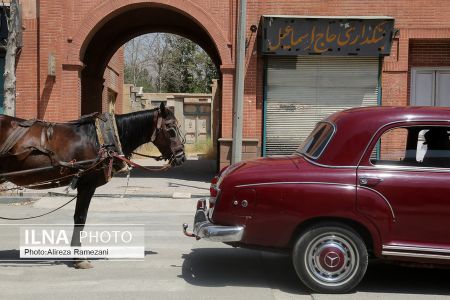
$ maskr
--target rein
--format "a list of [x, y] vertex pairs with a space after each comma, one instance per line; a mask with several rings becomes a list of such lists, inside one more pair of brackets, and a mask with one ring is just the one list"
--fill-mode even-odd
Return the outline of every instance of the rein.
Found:
[[111, 156], [124, 162], [133, 167], [136, 167], [147, 171], [154, 172], [166, 171], [167, 170], [172, 167], [171, 166], [170, 163], [169, 163], [165, 165], [160, 168], [149, 168], [136, 163], [130, 160], [123, 156], [119, 155], [116, 153], [112, 153]]
[[[24, 189], [28, 188], [31, 189], [45, 186], [46, 185], [53, 184], [57, 184], [59, 188], [61, 185], [57, 183], [65, 179], [74, 178], [72, 179], [78, 178], [87, 173], [93, 170], [99, 165], [104, 162], [107, 158], [103, 158], [94, 163], [88, 168], [84, 170], [82, 170], [77, 173], [67, 175], [59, 177], [55, 179], [43, 181], [27, 185], [24, 185], [17, 187], [5, 189], [0, 189], [0, 192], [19, 189]], [[22, 173], [18, 174], [16, 174], [4, 173], [7, 175], [22, 175]], [[66, 166], [53, 166], [50, 168], [64, 167]], [[37, 171], [34, 169], [27, 171], [28, 172]], [[0, 174], [0, 175], [4, 175], [5, 174]]]
[[[60, 181], [60, 180], [72, 177], [75, 179], [80, 177], [86, 173], [93, 170], [107, 159], [110, 158], [110, 159], [115, 158], [123, 161], [129, 165], [142, 169], [149, 171], [155, 172], [164, 171], [170, 168], [170, 164], [167, 164], [161, 168], [157, 169], [153, 169], [137, 164], [126, 158], [114, 152], [109, 152], [107, 157], [101, 159], [96, 163], [95, 163], [87, 169], [79, 172], [77, 174], [73, 174], [61, 177], [55, 180], [48, 181], [44, 181], [36, 184], [24, 186], [19, 187], [22, 189], [25, 188], [35, 187]], [[61, 209], [77, 199], [77, 195], [62, 205], [52, 210], [45, 213], [33, 216], [27, 217], [18, 218], [4, 217], [0, 216], [0, 219], [5, 220], [9, 220], [13, 221], [33, 219], [45, 216], [50, 214], [56, 211]]]
[[[72, 177], [75, 179], [80, 177], [86, 173], [95, 169], [99, 164], [103, 163], [106, 159], [111, 158], [115, 158], [125, 162], [126, 163], [131, 166], [153, 172], [157, 172], [164, 171], [170, 168], [170, 164], [167, 164], [160, 168], [156, 169], [149, 168], [135, 163], [128, 159], [114, 152], [109, 152], [107, 157], [101, 159], [96, 163], [95, 163], [87, 169], [79, 172], [77, 174], [73, 174], [66, 176], [61, 177], [55, 180], [50, 181], [46, 181], [31, 185], [19, 187], [21, 188], [34, 187], [56, 182], [66, 178]], [[52, 210], [45, 213], [33, 216], [28, 217], [16, 218], [4, 217], [0, 216], [0, 219], [5, 220], [9, 220], [13, 221], [33, 219], [45, 216], [50, 214], [66, 206], [72, 202], [77, 199], [77, 195], [62, 205]]]
[[[19, 189], [36, 187], [42, 186], [46, 184], [51, 184], [67, 178], [73, 177], [73, 180], [76, 180], [84, 174], [93, 170], [100, 164], [104, 162], [107, 158], [106, 156], [105, 158], [101, 159], [99, 159], [99, 161], [95, 163], [87, 169], [82, 171], [80, 171], [76, 174], [73, 174], [61, 177], [55, 180], [52, 180], [40, 182], [36, 184], [18, 187], [21, 188]], [[0, 216], [0, 219], [5, 220], [17, 221], [18, 220], [25, 220], [38, 218], [52, 213], [66, 206], [72, 202], [76, 199], [77, 199], [77, 195], [62, 205], [52, 210], [45, 213], [33, 216], [27, 217], [17, 218], [13, 218]]]
[[0, 215], [0, 219], [5, 220], [13, 220], [11, 221], [20, 220], [25, 220], [37, 218], [50, 214], [64, 207], [73, 201], [78, 197], [76, 196], [75, 196], [67, 202], [60, 206], [52, 210], [42, 214], [29, 217], [17, 218], [1, 217]]
[[161, 160], [165, 158], [162, 155], [158, 156], [153, 156], [140, 153], [136, 152], [133, 151], [132, 154], [138, 155], [143, 157], [155, 159], [156, 161], [160, 161]]

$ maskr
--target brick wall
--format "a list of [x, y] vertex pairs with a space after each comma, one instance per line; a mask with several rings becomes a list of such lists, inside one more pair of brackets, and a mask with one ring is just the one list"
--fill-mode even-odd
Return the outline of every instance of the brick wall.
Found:
[[[17, 114], [22, 117], [38, 116], [53, 120], [60, 120], [78, 117], [81, 111], [80, 73], [83, 67], [82, 57], [91, 39], [107, 20], [112, 20], [132, 5], [149, 6], [153, 5], [162, 6], [175, 11], [182, 11], [200, 25], [194, 30], [207, 30], [222, 61], [221, 69], [222, 73], [222, 137], [229, 139], [232, 135], [232, 108], [234, 73], [234, 53], [237, 7], [237, 0], [159, 0], [155, 1], [129, 0], [60, 0], [39, 0], [39, 16], [32, 17], [33, 13], [27, 13], [27, 18], [24, 22], [24, 48], [20, 57], [18, 69], [18, 97]], [[435, 63], [448, 65], [448, 45], [446, 41], [450, 39], [450, 5], [445, 1], [432, 0], [426, 1], [392, 0], [329, 0], [325, 1], [309, 0], [247, 0], [247, 34], [249, 46], [246, 52], [245, 98], [244, 109], [244, 138], [259, 140], [258, 147], [262, 137], [263, 80], [263, 59], [257, 49], [257, 34], [252, 35], [249, 29], [250, 25], [258, 25], [262, 14], [342, 16], [387, 16], [394, 17], [401, 34], [393, 43], [392, 55], [384, 59], [382, 79], [383, 94], [382, 105], [407, 105], [409, 100], [409, 63], [416, 64]], [[58, 67], [56, 76], [53, 80], [47, 76], [47, 60], [50, 53], [55, 54]], [[110, 64], [110, 69], [117, 73], [117, 82], [121, 81], [121, 57], [117, 55]], [[33, 12], [32, 6], [36, 6], [36, 0], [21, 0], [28, 7], [27, 12]], [[431, 42], [434, 50], [428, 53], [424, 51]], [[105, 85], [110, 86], [112, 79], [105, 78]], [[122, 94], [119, 86], [117, 93]], [[124, 24], [116, 24], [120, 28]]]
[[[80, 114], [80, 99], [81, 101], [79, 74], [82, 68], [65, 67], [64, 63], [67, 45], [69, 40], [78, 25], [69, 21], [80, 17], [75, 1], [40, 1], [38, 10], [35, 0], [22, 0], [23, 24], [23, 47], [19, 57], [17, 69], [17, 117], [30, 118], [36, 117], [49, 120], [60, 121], [78, 118]], [[111, 78], [111, 74], [105, 71], [109, 78], [104, 80], [110, 88], [119, 94], [122, 94], [123, 72], [123, 48], [111, 59], [109, 70], [115, 71], [116, 78]], [[54, 55], [56, 59], [56, 76], [48, 76], [48, 61], [49, 55]], [[118, 101], [121, 108], [121, 97], [118, 97]], [[115, 86], [111, 87], [111, 82], [116, 82]], [[40, 15], [35, 14], [39, 10]], [[102, 102], [106, 101], [105, 97]]]
[[24, 118], [33, 118], [38, 116], [39, 83], [38, 76], [39, 61], [38, 56], [38, 36], [37, 31], [38, 25], [36, 19], [24, 19], [22, 24], [25, 29], [23, 33], [23, 47], [20, 53], [16, 73], [17, 78], [16, 87], [17, 91], [16, 96], [16, 110], [18, 115]]
[[404, 128], [397, 128], [387, 132], [383, 134], [381, 138], [380, 153], [380, 159], [383, 160], [395, 161], [399, 161], [405, 158], [406, 143], [408, 134], [408, 130]]
[[111, 59], [106, 68], [103, 77], [104, 79], [102, 101], [102, 111], [109, 111], [109, 93], [115, 95], [115, 109], [114, 107], [116, 113], [122, 113], [123, 105], [122, 103], [123, 99], [123, 89], [124, 81], [123, 77], [124, 59], [124, 50], [122, 46], [114, 55]]

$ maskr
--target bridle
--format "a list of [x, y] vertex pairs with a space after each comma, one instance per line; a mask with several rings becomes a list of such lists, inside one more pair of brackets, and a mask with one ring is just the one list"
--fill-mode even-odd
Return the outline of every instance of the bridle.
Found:
[[156, 126], [154, 128], [150, 141], [151, 142], [153, 143], [156, 139], [158, 135], [161, 130], [162, 125], [162, 121], [163, 119], [161, 115], [160, 109], [157, 109], [158, 113], [155, 113], [153, 119], [153, 123], [155, 124], [156, 122]]
[[[169, 160], [169, 164], [171, 164], [173, 160], [178, 158], [184, 155], [184, 145], [186, 141], [184, 136], [181, 132], [176, 119], [175, 118], [168, 120], [163, 119], [162, 114], [160, 109], [158, 107], [157, 113], [155, 113], [153, 119], [153, 123], [156, 124], [152, 133], [150, 140], [153, 144], [160, 134], [163, 134], [165, 138], [170, 140], [170, 156], [164, 154], [168, 153], [167, 152], [158, 157], [151, 157], [159, 160], [164, 159]], [[142, 155], [137, 153], [135, 154]]]

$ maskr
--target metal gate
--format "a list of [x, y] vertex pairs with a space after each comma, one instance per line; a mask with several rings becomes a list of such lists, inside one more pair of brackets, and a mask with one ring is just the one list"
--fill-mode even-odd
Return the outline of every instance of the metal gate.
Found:
[[193, 143], [199, 143], [206, 142], [211, 135], [211, 105], [184, 104], [184, 128], [186, 139], [186, 143], [190, 144]]
[[264, 155], [277, 155], [292, 154], [309, 134], [316, 123], [328, 115], [337, 111], [348, 108], [362, 106], [372, 106], [378, 104], [378, 97], [379, 59], [370, 57], [336, 57], [314, 56], [275, 56], [267, 59], [266, 93], [265, 106]]

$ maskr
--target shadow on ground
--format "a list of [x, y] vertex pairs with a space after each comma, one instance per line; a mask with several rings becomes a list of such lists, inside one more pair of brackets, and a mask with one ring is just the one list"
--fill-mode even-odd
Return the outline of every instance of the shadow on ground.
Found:
[[369, 266], [365, 276], [359, 286], [357, 290], [362, 292], [383, 293], [423, 294], [426, 295], [450, 295], [450, 286], [448, 283], [448, 278], [450, 274], [450, 269], [442, 267], [407, 266], [390, 263], [376, 262], [372, 262]]
[[236, 248], [201, 248], [197, 249], [193, 249], [191, 253], [183, 255], [182, 274], [179, 276], [192, 285], [210, 287], [240, 286], [247, 287], [268, 287], [292, 294], [307, 294], [307, 292], [301, 285], [287, 255], [275, 254]]
[[0, 267], [21, 267], [25, 265], [33, 266], [44, 266], [59, 265], [63, 265], [72, 266], [73, 264], [72, 262], [62, 261], [39, 260], [35, 259], [20, 259], [20, 251], [15, 249], [10, 250], [0, 250]]
[[[191, 285], [210, 287], [236, 286], [247, 287], [268, 287], [292, 294], [308, 294], [308, 292], [298, 280], [289, 255], [266, 253], [244, 249], [222, 248], [202, 248], [193, 249], [191, 253], [183, 255], [182, 278]], [[450, 288], [448, 281], [449, 269], [410, 267], [374, 262], [369, 264], [368, 270], [363, 280], [354, 292], [410, 294], [439, 295], [450, 295]]]
[[[0, 267], [9, 267], [13, 266], [17, 267], [27, 265], [31, 267], [40, 266], [63, 265], [65, 265], [69, 267], [73, 267], [73, 262], [70, 260], [66, 260], [62, 261], [57, 259], [53, 260], [49, 259], [50, 260], [30, 259], [24, 258], [20, 258], [20, 251], [16, 249], [9, 250], [0, 250]], [[159, 253], [149, 250], [145, 250], [144, 254], [145, 256], [158, 254]], [[95, 264], [95, 260], [96, 261], [105, 259], [88, 259]]]
[[[217, 172], [216, 164], [216, 160], [201, 159], [196, 160], [187, 160], [183, 165], [176, 167], [171, 168], [168, 170], [161, 172], [151, 172], [144, 170], [136, 168], [132, 170], [131, 177], [146, 178], [167, 178], [176, 179], [197, 181], [210, 182]], [[121, 177], [126, 177], [126, 174], [118, 174], [114, 176]], [[152, 164], [151, 168], [156, 168]], [[136, 162], [139, 163], [138, 159]]]

